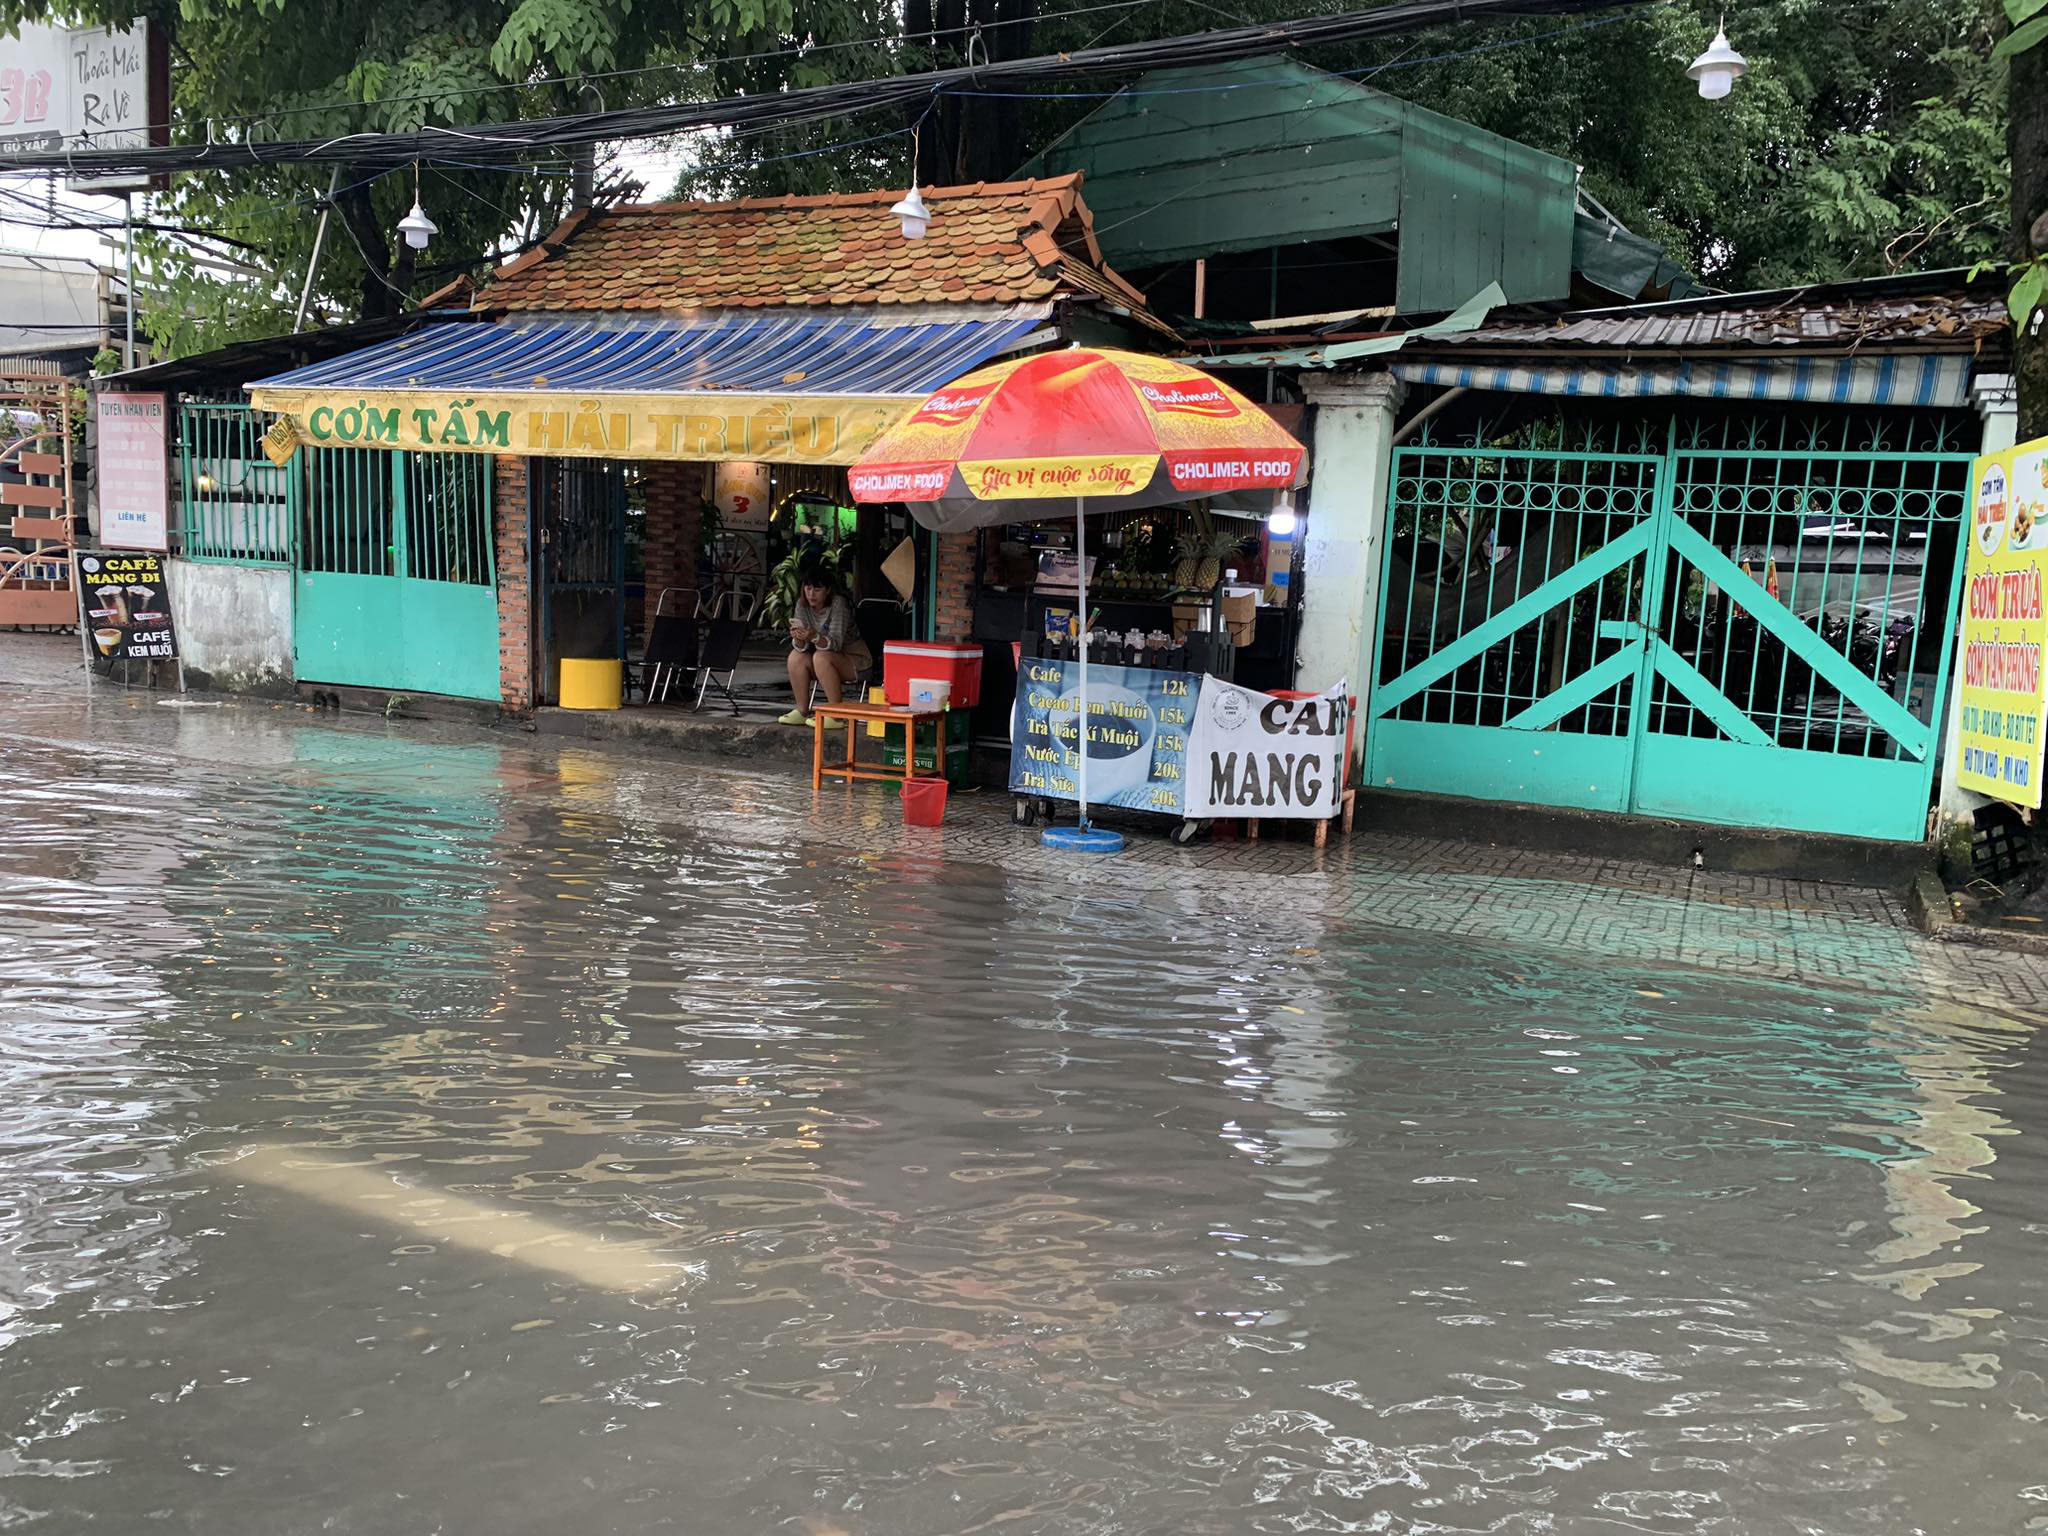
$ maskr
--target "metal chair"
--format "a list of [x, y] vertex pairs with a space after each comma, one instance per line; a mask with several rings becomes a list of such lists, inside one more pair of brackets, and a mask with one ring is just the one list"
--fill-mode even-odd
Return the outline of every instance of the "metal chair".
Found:
[[[702, 596], [694, 589], [666, 588], [660, 593], [641, 662], [640, 682], [645, 701], [649, 704], [665, 699], [678, 671], [688, 674], [697, 670], [699, 655], [699, 614]], [[678, 599], [674, 613], [669, 611], [670, 598]]]
[[699, 684], [695, 708], [701, 710], [709, 688], [715, 684], [736, 716], [741, 714], [740, 704], [733, 690], [737, 667], [752, 629], [755, 602], [727, 604], [726, 599], [732, 594], [722, 594], [715, 603], [699, 661]]

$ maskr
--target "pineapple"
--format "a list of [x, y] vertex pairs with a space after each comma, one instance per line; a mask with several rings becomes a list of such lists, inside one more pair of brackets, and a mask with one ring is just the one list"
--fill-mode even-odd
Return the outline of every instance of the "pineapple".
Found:
[[1195, 570], [1193, 584], [1197, 590], [1211, 591], [1221, 579], [1224, 560], [1234, 556], [1241, 542], [1238, 535], [1218, 531], [1212, 532], [1205, 543], [1199, 544], [1200, 558]]
[[1177, 589], [1193, 589], [1196, 585], [1200, 567], [1206, 553], [1204, 542], [1197, 534], [1189, 533], [1177, 537], [1174, 548], [1177, 559], [1172, 571], [1172, 586]]

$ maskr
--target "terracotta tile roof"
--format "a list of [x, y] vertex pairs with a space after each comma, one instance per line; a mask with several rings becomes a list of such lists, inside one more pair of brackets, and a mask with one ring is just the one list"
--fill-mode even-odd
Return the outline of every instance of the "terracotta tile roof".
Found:
[[573, 216], [536, 248], [494, 273], [475, 301], [479, 307], [531, 311], [667, 312], [746, 306], [1017, 303], [1074, 295], [1120, 302], [1152, 324], [1142, 297], [1103, 262], [1076, 174], [1051, 179], [926, 189], [933, 220], [925, 240], [906, 241], [888, 210], [903, 194], [900, 189], [825, 196], [630, 205]]

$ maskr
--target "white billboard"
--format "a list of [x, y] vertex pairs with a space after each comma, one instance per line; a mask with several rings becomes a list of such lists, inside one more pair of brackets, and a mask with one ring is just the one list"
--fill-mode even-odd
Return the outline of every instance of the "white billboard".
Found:
[[[168, 122], [167, 75], [146, 20], [139, 20], [128, 30], [23, 24], [18, 38], [0, 38], [0, 145], [14, 148], [81, 149], [147, 146], [151, 141], [151, 126]], [[147, 177], [78, 179], [69, 184], [77, 189], [105, 192], [147, 189]]]

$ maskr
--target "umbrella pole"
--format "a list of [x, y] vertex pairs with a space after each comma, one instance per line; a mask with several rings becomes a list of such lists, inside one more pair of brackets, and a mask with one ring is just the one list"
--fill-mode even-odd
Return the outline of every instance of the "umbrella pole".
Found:
[[1085, 830], [1089, 825], [1087, 790], [1088, 758], [1088, 718], [1089, 632], [1085, 543], [1085, 499], [1076, 497], [1077, 603], [1080, 629], [1078, 639], [1079, 659], [1077, 748], [1079, 756], [1078, 780], [1079, 824]]

